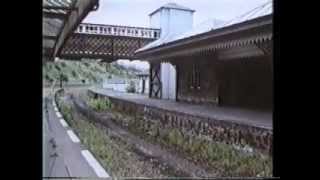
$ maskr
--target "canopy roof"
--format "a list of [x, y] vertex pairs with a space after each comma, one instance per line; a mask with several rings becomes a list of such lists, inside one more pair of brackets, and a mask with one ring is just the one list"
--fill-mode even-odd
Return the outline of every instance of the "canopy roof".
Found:
[[254, 19], [272, 14], [272, 1], [270, 1], [249, 11], [237, 17], [225, 22], [224, 21], [216, 20], [215, 19], [207, 21], [195, 27], [191, 30], [181, 34], [169, 34], [137, 50], [136, 53], [140, 53], [141, 52], [146, 51], [157, 48], [158, 47], [177, 42], [179, 40], [190, 38], [206, 33], [220, 29], [222, 29], [233, 25], [252, 20]]
[[91, 10], [95, 10], [98, 6], [98, 0], [43, 0], [43, 5], [42, 9], [43, 13], [43, 57], [53, 60], [54, 58], [59, 56], [60, 51], [69, 35], [73, 32], [78, 25], [85, 17]]
[[[189, 55], [202, 53], [203, 54], [214, 52], [220, 52], [228, 50], [255, 46], [267, 43], [271, 46], [273, 37], [272, 30], [273, 26], [272, 19], [272, 15], [267, 15], [247, 21], [211, 31], [190, 37], [165, 44], [160, 46], [136, 53], [136, 58], [145, 61], [167, 60], [173, 57]], [[253, 52], [257, 50], [256, 48], [252, 49], [247, 49], [246, 52], [248, 51]], [[232, 51], [228, 51], [236, 57], [237, 54]]]

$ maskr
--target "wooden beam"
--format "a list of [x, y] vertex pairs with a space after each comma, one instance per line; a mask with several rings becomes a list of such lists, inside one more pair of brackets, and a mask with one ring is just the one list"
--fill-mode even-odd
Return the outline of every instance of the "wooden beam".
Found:
[[67, 11], [74, 10], [74, 8], [62, 6], [43, 6], [42, 9], [55, 10], [63, 10]]
[[67, 18], [67, 15], [66, 14], [58, 13], [44, 12], [43, 11], [43, 16], [47, 18], [63, 19]]
[[43, 35], [43, 39], [56, 40], [57, 36], [45, 35]]
[[98, 0], [83, 0], [79, 1], [75, 1], [75, 3], [72, 9], [77, 9], [69, 12], [67, 19], [64, 24], [58, 36], [54, 49], [54, 57], [56, 57], [61, 51], [65, 43], [68, 38], [73, 32], [77, 27], [90, 11], [94, 9], [94, 7], [98, 5]]

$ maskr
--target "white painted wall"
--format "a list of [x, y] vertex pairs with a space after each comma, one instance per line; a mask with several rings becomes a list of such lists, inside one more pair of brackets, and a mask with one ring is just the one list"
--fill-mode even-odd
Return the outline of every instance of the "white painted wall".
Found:
[[193, 23], [193, 12], [189, 11], [174, 9], [163, 8], [155, 13], [151, 16], [150, 17], [150, 27], [153, 28], [159, 28], [161, 29], [161, 33], [160, 38], [167, 36], [169, 34], [177, 34], [185, 32], [191, 29], [192, 29]]
[[104, 89], [108, 89], [120, 92], [126, 92], [126, 88], [128, 85], [127, 83], [123, 84], [116, 84], [104, 82], [103, 85], [103, 87]]
[[161, 12], [158, 12], [156, 13], [151, 16], [150, 17], [150, 28], [160, 28], [161, 26], [160, 18], [161, 14]]
[[[193, 13], [194, 12], [190, 11], [175, 9], [163, 8], [150, 16], [150, 24], [151, 28], [161, 28], [161, 33], [160, 38], [169, 37], [172, 35], [176, 35], [187, 31], [192, 29], [193, 23]], [[169, 63], [161, 63], [161, 77], [160, 77], [162, 85], [162, 98], [167, 99], [176, 100], [176, 70], [174, 66]]]
[[176, 100], [176, 70], [174, 66], [169, 63], [161, 63], [161, 77], [160, 77], [162, 84], [162, 99], [165, 99]]
[[169, 15], [168, 32], [168, 33], [173, 34], [179, 34], [187, 31], [192, 29], [193, 23], [193, 13], [190, 11], [186, 11], [174, 9], [170, 9]]

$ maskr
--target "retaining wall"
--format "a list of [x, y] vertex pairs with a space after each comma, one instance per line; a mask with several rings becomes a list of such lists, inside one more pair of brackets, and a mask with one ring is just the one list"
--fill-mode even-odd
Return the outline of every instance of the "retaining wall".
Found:
[[210, 118], [197, 116], [189, 114], [167, 110], [136, 103], [99, 94], [88, 89], [88, 95], [94, 98], [100, 98], [109, 99], [112, 103], [112, 109], [116, 111], [121, 112], [136, 117], [137, 123], [144, 130], [148, 131], [148, 134], [153, 135], [160, 135], [166, 131], [172, 129], [179, 129], [184, 136], [192, 137], [196, 136], [211, 141], [215, 141], [242, 146], [242, 147], [247, 146], [264, 153], [272, 154], [272, 130], [240, 124], [234, 122], [218, 120]]

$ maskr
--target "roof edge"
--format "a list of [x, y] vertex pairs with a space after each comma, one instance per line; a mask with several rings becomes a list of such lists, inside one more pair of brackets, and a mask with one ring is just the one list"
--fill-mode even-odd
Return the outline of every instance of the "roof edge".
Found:
[[168, 7], [163, 7], [163, 6], [159, 8], [150, 13], [148, 16], [151, 16], [162, 9], [174, 9], [184, 11], [188, 11], [193, 13], [196, 11], [191, 9], [190, 10], [178, 8]]
[[[193, 36], [181, 39], [164, 44], [140, 51], [136, 51], [135, 54], [137, 56], [141, 58], [144, 58], [141, 56], [144, 56], [149, 53], [155, 51], [162, 49], [164, 47], [173, 46], [175, 47], [180, 46], [193, 39], [199, 38], [199, 39], [195, 41], [201, 41], [201, 39], [205, 38], [209, 38], [206, 36], [209, 36], [214, 35], [214, 34], [219, 32], [220, 33], [227, 30], [227, 31], [231, 29], [237, 28], [250, 25], [251, 24], [257, 23], [257, 26], [266, 25], [260, 22], [263, 21], [272, 21], [273, 15], [271, 14], [268, 15], [262, 16], [257, 18], [228, 26], [203, 33]], [[238, 32], [238, 30], [234, 31], [236, 32], [231, 32], [233, 33]], [[240, 30], [241, 31], [244, 29]]]

